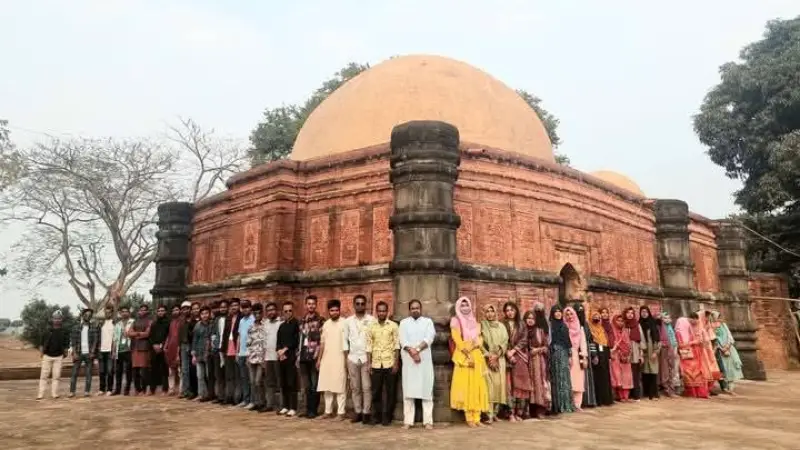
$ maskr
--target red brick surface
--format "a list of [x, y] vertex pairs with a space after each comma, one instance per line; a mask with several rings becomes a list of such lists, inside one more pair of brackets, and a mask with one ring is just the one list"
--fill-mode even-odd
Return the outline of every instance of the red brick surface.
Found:
[[[794, 331], [795, 323], [790, 310], [789, 303], [785, 301], [754, 298], [751, 305], [751, 312], [758, 324], [758, 354], [766, 369], [787, 369], [797, 358], [797, 338]], [[786, 278], [781, 275], [760, 273], [753, 273], [749, 284], [751, 296], [788, 298], [788, 284]]]
[[[302, 271], [385, 265], [392, 259], [393, 247], [389, 218], [392, 212], [392, 192], [389, 176], [388, 144], [327, 158], [303, 162], [281, 161], [237, 176], [226, 193], [199, 205], [194, 221], [190, 284], [198, 285], [245, 277], [274, 270]], [[503, 152], [464, 145], [454, 207], [463, 222], [456, 236], [459, 260], [478, 265], [534, 269], [557, 273], [570, 262], [582, 277], [598, 276], [641, 285], [659, 286], [660, 278], [657, 264], [654, 215], [650, 201], [628, 194], [580, 172], [549, 167]], [[196, 299], [237, 296], [260, 300], [292, 300], [299, 305], [306, 294], [315, 293], [323, 301], [333, 297], [343, 300], [345, 312], [350, 312], [354, 294], [363, 292], [373, 302], [384, 299], [391, 306], [392, 281], [387, 279], [365, 284], [310, 288], [279, 286], [214, 293]], [[760, 353], [768, 368], [786, 367], [788, 339], [785, 304], [757, 300], [752, 311], [759, 324]], [[557, 288], [520, 283], [460, 282], [461, 293], [475, 299], [479, 306], [511, 300], [520, 301], [524, 311], [538, 301], [550, 306], [557, 300]], [[719, 291], [716, 248], [713, 223], [693, 214], [690, 226], [690, 250], [695, 269], [695, 288], [703, 293]], [[659, 302], [621, 295], [593, 293], [594, 304], [621, 310], [624, 306], [647, 304], [660, 311]], [[786, 292], [777, 279], [760, 277], [750, 285], [754, 292]]]

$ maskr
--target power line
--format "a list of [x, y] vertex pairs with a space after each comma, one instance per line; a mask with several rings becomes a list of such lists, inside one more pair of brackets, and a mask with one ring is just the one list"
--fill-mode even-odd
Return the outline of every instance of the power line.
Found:
[[746, 226], [745, 224], [738, 220], [735, 220], [741, 227], [763, 240], [786, 253], [790, 254], [796, 257], [800, 258], [800, 253], [790, 250], [782, 246], [771, 239]]

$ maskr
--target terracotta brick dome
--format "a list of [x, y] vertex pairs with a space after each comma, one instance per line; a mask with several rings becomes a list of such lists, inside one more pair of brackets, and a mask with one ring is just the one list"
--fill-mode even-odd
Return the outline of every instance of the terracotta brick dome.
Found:
[[590, 175], [595, 177], [612, 185], [625, 190], [642, 197], [647, 197], [641, 189], [632, 179], [620, 173], [612, 171], [601, 170], [601, 171], [590, 172]]
[[552, 147], [545, 129], [537, 115], [515, 91], [483, 71], [462, 62], [438, 56], [414, 55], [393, 58], [371, 68], [340, 87], [311, 114], [297, 137], [291, 156], [295, 160], [305, 160], [385, 143], [390, 140], [390, 132], [395, 125], [413, 120], [442, 120], [459, 128], [461, 141], [497, 148], [554, 162]]

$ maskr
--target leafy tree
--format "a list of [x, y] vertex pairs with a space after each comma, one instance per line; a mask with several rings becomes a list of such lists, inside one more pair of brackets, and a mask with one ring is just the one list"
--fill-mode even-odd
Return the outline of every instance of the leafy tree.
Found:
[[136, 317], [137, 312], [140, 307], [144, 304], [151, 306], [151, 302], [146, 299], [144, 295], [138, 292], [132, 292], [122, 297], [119, 303], [119, 306], [125, 306], [129, 308], [133, 317]]
[[726, 63], [720, 67], [721, 82], [708, 92], [694, 120], [694, 128], [701, 142], [708, 147], [708, 154], [714, 163], [724, 168], [727, 176], [742, 181], [743, 187], [735, 193], [735, 201], [747, 214], [737, 218], [746, 226], [765, 238], [754, 236], [748, 256], [750, 267], [755, 270], [784, 271], [797, 275], [800, 271], [800, 259], [797, 255], [800, 248], [800, 180], [797, 175], [800, 171], [800, 17], [788, 20], [768, 21], [763, 39], [746, 46], [740, 53], [739, 61]]
[[66, 330], [71, 330], [79, 320], [73, 315], [69, 306], [63, 306], [55, 304], [51, 304], [40, 298], [34, 298], [26, 304], [21, 313], [21, 319], [23, 323], [23, 330], [21, 336], [22, 340], [38, 348], [41, 344], [45, 333], [49, 329], [52, 315], [56, 310], [60, 310], [62, 314], [63, 326]]
[[[333, 77], [323, 82], [302, 105], [285, 105], [275, 108], [269, 108], [264, 111], [262, 120], [253, 131], [250, 138], [252, 146], [249, 155], [253, 166], [281, 159], [287, 158], [291, 152], [296, 137], [305, 122], [314, 109], [336, 90], [345, 83], [369, 68], [369, 64], [362, 64], [351, 62], [339, 71], [335, 73]], [[541, 99], [523, 90], [516, 91], [531, 107], [538, 114], [546, 129], [553, 146], [557, 148], [562, 143], [557, 133], [559, 121], [556, 117], [541, 106]], [[560, 164], [569, 165], [570, 161], [566, 155], [556, 153], [556, 161]]]

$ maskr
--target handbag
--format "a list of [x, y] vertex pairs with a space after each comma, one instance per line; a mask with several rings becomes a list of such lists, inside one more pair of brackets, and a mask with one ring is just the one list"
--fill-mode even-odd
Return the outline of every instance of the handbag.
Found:
[[679, 356], [681, 360], [689, 360], [694, 359], [693, 351], [689, 348], [679, 348], [678, 350]]

